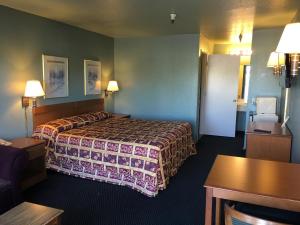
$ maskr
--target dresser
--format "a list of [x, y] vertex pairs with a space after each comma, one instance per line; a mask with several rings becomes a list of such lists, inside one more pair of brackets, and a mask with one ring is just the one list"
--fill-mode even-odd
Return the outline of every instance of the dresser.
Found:
[[[286, 162], [290, 162], [291, 154], [292, 135], [287, 127], [282, 128], [280, 123], [268, 122], [250, 122], [246, 134], [246, 155], [248, 158], [252, 158], [270, 160]], [[262, 130], [271, 131], [268, 133], [264, 133], [256, 130]]]

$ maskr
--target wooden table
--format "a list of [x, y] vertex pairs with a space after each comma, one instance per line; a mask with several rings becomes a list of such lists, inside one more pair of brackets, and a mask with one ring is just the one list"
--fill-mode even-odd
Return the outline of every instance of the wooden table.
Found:
[[27, 202], [25, 202], [17, 206], [0, 216], [0, 224], [3, 225], [56, 225], [60, 225], [61, 223], [61, 216], [63, 212], [63, 210], [48, 207], [31, 203]]
[[281, 209], [300, 212], [300, 179], [298, 179], [300, 172], [300, 165], [282, 162], [262, 160], [246, 158], [218, 155], [204, 185], [206, 188], [206, 202], [205, 225], [212, 225], [212, 208], [213, 198], [216, 198], [216, 224], [220, 224], [220, 205], [221, 199], [231, 200]]
[[[282, 128], [280, 123], [268, 122], [250, 122], [246, 133], [247, 137], [246, 146], [247, 150], [246, 153], [247, 157], [252, 158], [271, 160], [286, 162], [290, 162], [291, 151], [292, 137], [291, 133], [287, 127]], [[271, 131], [269, 133], [256, 132], [255, 129], [259, 129]]]

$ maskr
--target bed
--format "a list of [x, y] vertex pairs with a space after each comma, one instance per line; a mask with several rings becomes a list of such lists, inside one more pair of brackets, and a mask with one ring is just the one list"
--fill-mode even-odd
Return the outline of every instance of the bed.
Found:
[[[188, 122], [172, 121], [156, 121], [129, 119], [128, 118], [116, 119], [109, 113], [103, 111], [103, 99], [99, 105], [99, 99], [80, 102], [63, 104], [48, 106], [44, 106], [34, 109], [33, 114], [33, 118], [35, 130], [32, 137], [46, 140], [47, 144], [46, 164], [47, 168], [60, 172], [71, 175], [130, 187], [148, 196], [152, 197], [157, 195], [158, 191], [166, 188], [170, 178], [176, 174], [179, 168], [188, 157], [196, 153], [195, 147], [192, 138], [192, 131], [191, 126]], [[98, 105], [96, 108], [94, 102]], [[56, 110], [62, 110], [60, 113]]]

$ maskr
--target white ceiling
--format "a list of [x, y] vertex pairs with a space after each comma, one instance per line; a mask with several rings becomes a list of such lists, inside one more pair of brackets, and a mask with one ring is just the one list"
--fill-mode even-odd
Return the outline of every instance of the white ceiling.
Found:
[[[264, 28], [282, 26], [291, 21], [297, 13], [297, 9], [300, 8], [300, 0], [0, 0], [0, 4], [23, 11], [72, 25], [112, 37], [138, 37], [177, 34], [199, 33], [201, 28], [201, 33], [210, 39], [219, 43], [232, 42], [234, 36], [235, 40], [242, 31], [245, 37], [252, 32], [252, 28]], [[171, 24], [169, 18], [169, 12], [176, 12], [177, 16], [175, 24]]]

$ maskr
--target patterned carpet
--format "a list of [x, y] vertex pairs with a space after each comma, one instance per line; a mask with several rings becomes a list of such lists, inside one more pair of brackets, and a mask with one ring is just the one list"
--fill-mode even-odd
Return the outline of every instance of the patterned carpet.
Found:
[[189, 158], [180, 169], [177, 175], [171, 179], [169, 184], [166, 190], [160, 192], [156, 198], [149, 198], [129, 188], [72, 177], [49, 171], [47, 180], [26, 191], [24, 200], [65, 210], [61, 224], [66, 225], [199, 225], [204, 223], [205, 194], [203, 186], [205, 180], [217, 154], [236, 155], [242, 155], [243, 137], [239, 135], [237, 138], [229, 138], [209, 136], [204, 136], [197, 146], [198, 154]]

